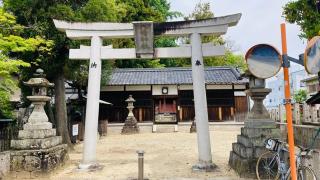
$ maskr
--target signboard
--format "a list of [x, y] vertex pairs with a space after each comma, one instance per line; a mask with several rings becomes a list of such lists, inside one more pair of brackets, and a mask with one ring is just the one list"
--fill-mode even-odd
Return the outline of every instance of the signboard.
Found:
[[138, 58], [142, 58], [146, 57], [153, 58], [154, 54], [154, 40], [153, 27], [153, 23], [151, 22], [135, 22], [133, 23], [134, 27], [135, 40], [136, 52], [136, 57]]
[[265, 79], [269, 78], [277, 74], [280, 70], [282, 66], [282, 61], [281, 56], [278, 50], [272, 46], [267, 44], [260, 44], [250, 48], [246, 54], [245, 58], [247, 62], [249, 71], [256, 77], [258, 78]]
[[306, 71], [310, 74], [318, 74], [319, 71], [320, 73], [320, 36], [316, 36], [310, 40], [305, 51], [304, 56], [304, 64]]
[[78, 124], [74, 124], [73, 126], [72, 124], [72, 134], [73, 136], [77, 136], [78, 134]]

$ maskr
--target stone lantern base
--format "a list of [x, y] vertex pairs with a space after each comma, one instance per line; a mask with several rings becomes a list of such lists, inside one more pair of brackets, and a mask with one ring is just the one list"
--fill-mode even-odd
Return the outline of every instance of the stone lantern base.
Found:
[[264, 144], [265, 140], [269, 138], [280, 138], [280, 130], [276, 127], [276, 123], [271, 119], [266, 109], [263, 104], [263, 99], [270, 93], [271, 89], [261, 88], [253, 88], [246, 91], [246, 93], [254, 100], [254, 105], [246, 120], [243, 128], [241, 128], [241, 134], [237, 136], [237, 142], [232, 144], [232, 150], [229, 157], [229, 165], [239, 174], [241, 178], [256, 178], [256, 163], [258, 159], [261, 154], [267, 151]]
[[[15, 171], [33, 174], [34, 175], [43, 173], [47, 173], [59, 166], [63, 164], [68, 158], [67, 149], [67, 145], [62, 143], [62, 136], [56, 136], [56, 129], [26, 129], [19, 131], [18, 140], [11, 140], [11, 148], [13, 149], [11, 152], [11, 163], [10, 167], [11, 171]], [[33, 126], [30, 124], [24, 125], [30, 128]], [[34, 126], [38, 128], [37, 124]], [[30, 177], [32, 178], [32, 174]]]
[[263, 123], [263, 127], [260, 127], [260, 122], [255, 123], [254, 121], [249, 121], [245, 122], [245, 127], [241, 128], [241, 134], [237, 136], [237, 142], [232, 144], [232, 150], [229, 157], [229, 165], [239, 174], [241, 178], [256, 178], [256, 163], [258, 159], [261, 154], [267, 151], [265, 147], [264, 143], [267, 138], [273, 138], [280, 137], [280, 130], [276, 128], [275, 122], [270, 120], [267, 126], [267, 118]]
[[134, 134], [139, 133], [139, 127], [138, 127], [136, 118], [133, 116], [128, 116], [126, 120], [125, 119], [125, 123], [122, 130], [122, 134]]

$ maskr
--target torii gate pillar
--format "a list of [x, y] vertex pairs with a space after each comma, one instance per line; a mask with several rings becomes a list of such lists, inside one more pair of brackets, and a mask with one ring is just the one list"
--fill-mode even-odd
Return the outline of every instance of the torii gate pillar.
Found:
[[192, 69], [193, 89], [195, 109], [195, 115], [197, 134], [199, 159], [199, 163], [193, 166], [193, 170], [199, 170], [210, 171], [214, 169], [215, 165], [212, 163], [212, 159], [210, 141], [209, 126], [208, 119], [207, 100], [206, 96], [204, 67], [202, 50], [201, 41], [201, 37], [199, 33], [192, 33], [190, 37], [192, 53]]
[[93, 167], [97, 166], [96, 155], [96, 146], [97, 142], [98, 124], [99, 106], [100, 92], [101, 70], [101, 55], [102, 39], [97, 36], [93, 36], [91, 39], [90, 57], [89, 70], [88, 89], [86, 109], [85, 128], [84, 142], [83, 151], [83, 158], [81, 163], [79, 166], [80, 169], [87, 169], [93, 166]]

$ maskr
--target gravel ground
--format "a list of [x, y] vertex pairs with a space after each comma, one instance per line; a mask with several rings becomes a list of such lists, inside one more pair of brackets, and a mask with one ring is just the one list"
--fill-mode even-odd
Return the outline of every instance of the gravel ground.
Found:
[[123, 180], [137, 178], [137, 157], [136, 150], [141, 149], [145, 151], [144, 172], [145, 177], [149, 179], [156, 180], [171, 179], [169, 180], [200, 179], [239, 179], [235, 172], [229, 168], [228, 164], [229, 154], [231, 149], [232, 143], [236, 141], [236, 137], [240, 132], [240, 128], [229, 129], [225, 130], [223, 128], [210, 132], [211, 138], [211, 142], [213, 161], [218, 167], [214, 172], [207, 173], [201, 172], [191, 172], [192, 165], [196, 164], [198, 159], [197, 148], [196, 134], [184, 133], [154, 133], [130, 135], [112, 135], [100, 138], [97, 149], [97, 157], [100, 164], [104, 166], [102, 170], [91, 172], [81, 172], [75, 169], [81, 160], [82, 156], [81, 152], [83, 147], [82, 143], [75, 146], [75, 150], [69, 154], [70, 159], [66, 165], [53, 173], [49, 178], [53, 180], [68, 179], [73, 179], [77, 180], [84, 179], [92, 179]]

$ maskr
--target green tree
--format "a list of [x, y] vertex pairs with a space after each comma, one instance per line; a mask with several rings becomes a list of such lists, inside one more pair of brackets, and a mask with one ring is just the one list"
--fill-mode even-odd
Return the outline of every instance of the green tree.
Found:
[[[121, 20], [121, 22], [144, 21], [164, 22], [165, 21], [172, 18], [182, 16], [182, 13], [170, 11], [170, 4], [165, 0], [134, 0], [130, 1], [124, 0], [118, 0], [119, 4], [120, 2], [126, 10], [126, 14]], [[157, 68], [173, 66], [178, 66], [173, 59], [152, 59], [154, 60], [147, 59], [139, 60], [117, 60], [114, 66], [121, 68]], [[155, 47], [173, 47], [177, 46], [176, 41], [175, 43], [176, 38], [169, 38], [161, 37], [155, 39]], [[114, 40], [112, 45], [116, 48], [134, 48], [134, 41], [126, 39], [127, 40]]]
[[302, 103], [306, 101], [307, 97], [307, 91], [302, 89], [299, 89], [301, 90], [295, 92], [293, 97], [294, 101], [298, 103]]
[[[68, 61], [68, 52], [70, 48], [79, 46], [79, 42], [74, 42], [66, 38], [65, 34], [57, 31], [53, 23], [52, 18], [71, 21], [93, 22], [97, 21], [120, 22], [127, 22], [143, 20], [162, 21], [173, 15], [169, 11], [167, 4], [163, 6], [160, 2], [167, 2], [163, 0], [134, 0], [130, 1], [124, 0], [72, 0], [66, 1], [62, 0], [50, 1], [18, 0], [4, 0], [4, 8], [17, 16], [17, 22], [30, 28], [28, 28], [23, 31], [24, 36], [28, 37], [38, 35], [44, 38], [54, 40], [54, 46], [50, 56], [43, 59], [38, 65], [46, 71], [48, 79], [54, 80], [55, 86], [55, 116], [58, 134], [63, 136], [63, 143], [67, 143], [71, 146], [67, 125], [67, 118], [65, 98], [65, 82], [66, 78], [71, 80], [79, 85], [87, 75], [82, 73], [82, 78], [75, 74], [81, 74], [80, 67], [87, 64], [89, 62], [74, 62]], [[159, 60], [151, 61], [136, 61], [132, 60], [130, 61], [116, 62], [115, 65], [119, 67], [154, 67], [160, 65]], [[114, 47], [132, 47], [134, 41], [130, 40], [114, 40], [104, 42], [105, 45], [112, 43]], [[26, 71], [24, 78], [31, 77], [31, 71]], [[103, 63], [103, 67], [110, 69], [111, 63]], [[86, 41], [81, 41], [82, 44], [90, 44]], [[169, 13], [162, 14], [165, 10]], [[159, 11], [157, 7], [163, 7]], [[108, 77], [107, 73], [102, 77]]]
[[[245, 71], [246, 67], [245, 61], [243, 55], [240, 55], [234, 54], [230, 48], [227, 48], [225, 56], [217, 57], [210, 57], [204, 58], [204, 62], [206, 66], [231, 66], [239, 68], [243, 71]], [[210, 4], [208, 3], [198, 3], [195, 8], [193, 12], [188, 16], [184, 19], [191, 20], [198, 20], [210, 18], [214, 18], [214, 14], [210, 9]], [[216, 36], [213, 35], [209, 36], [202, 37], [202, 43], [212, 43], [216, 45], [225, 45], [229, 42], [227, 42], [220, 36]], [[191, 61], [187, 61], [188, 65]]]
[[312, 38], [313, 36], [320, 35], [320, 2], [317, 0], [299, 0], [295, 1], [291, 1], [284, 6], [284, 9], [283, 14], [286, 20], [290, 23], [295, 23], [300, 26], [300, 27], [303, 32], [301, 36], [308, 39]]
[[[11, 117], [11, 106], [9, 100], [10, 94], [14, 92], [17, 87], [17, 83], [16, 78], [13, 78], [13, 74], [15, 76], [19, 74], [20, 70], [25, 67], [30, 67], [30, 64], [36, 64], [41, 61], [41, 58], [45, 55], [51, 50], [52, 41], [47, 41], [42, 38], [38, 37], [32, 38], [24, 38], [19, 36], [24, 27], [16, 23], [16, 18], [12, 15], [4, 11], [3, 8], [0, 8], [0, 69], [0, 117]], [[31, 58], [25, 58], [31, 53], [37, 54]]]

